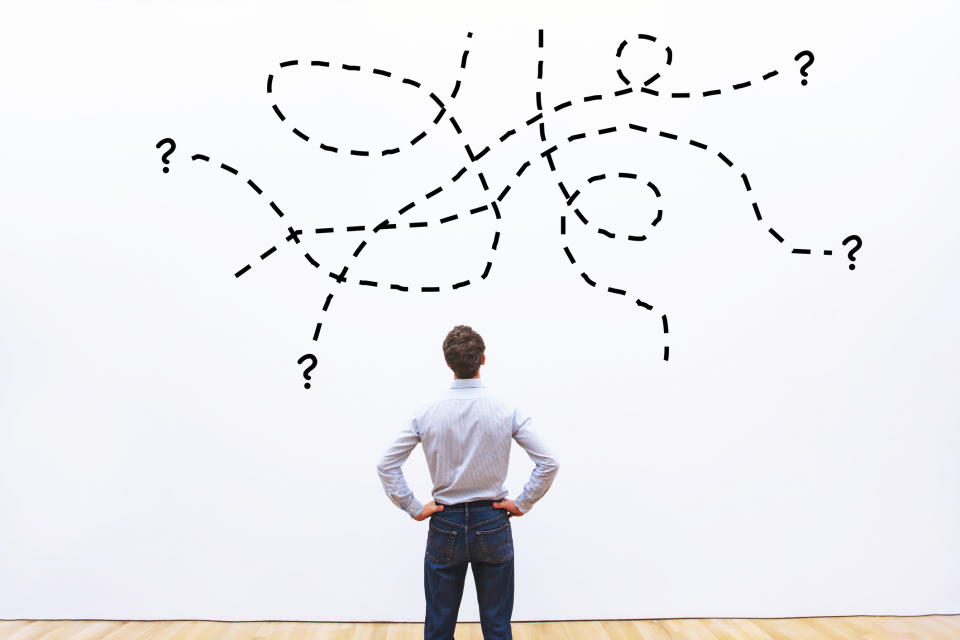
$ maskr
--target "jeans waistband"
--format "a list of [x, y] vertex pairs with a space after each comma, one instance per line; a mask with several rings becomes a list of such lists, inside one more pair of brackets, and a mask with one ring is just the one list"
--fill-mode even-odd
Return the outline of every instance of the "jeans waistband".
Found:
[[449, 505], [434, 501], [437, 504], [443, 504], [445, 509], [456, 509], [458, 508], [463, 509], [467, 504], [470, 507], [492, 507], [493, 503], [500, 500], [486, 499], [484, 500], [477, 500], [458, 503], [450, 504]]

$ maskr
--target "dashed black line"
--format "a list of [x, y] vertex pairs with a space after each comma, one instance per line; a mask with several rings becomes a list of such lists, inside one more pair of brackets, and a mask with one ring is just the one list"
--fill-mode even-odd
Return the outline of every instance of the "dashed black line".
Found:
[[[299, 236], [303, 233], [302, 229], [295, 229], [291, 226], [287, 226], [289, 234], [284, 238], [288, 243], [292, 241], [295, 244], [300, 244]], [[191, 160], [195, 162], [204, 162], [213, 167], [210, 156], [200, 153], [191, 154]], [[276, 216], [282, 218], [285, 214], [275, 201], [269, 200], [266, 204]], [[263, 196], [264, 190], [251, 178], [244, 181], [258, 196]], [[225, 163], [220, 163], [219, 168], [231, 175], [239, 178], [239, 170]], [[259, 255], [261, 261], [272, 255], [279, 249], [274, 245]], [[247, 264], [234, 273], [237, 279], [252, 269], [252, 264]], [[313, 258], [306, 254], [307, 259], [313, 263]]]
[[[486, 205], [477, 206], [470, 210], [471, 216], [487, 210], [492, 211], [496, 220], [501, 220], [501, 215], [497, 203], [503, 201], [509, 192], [511, 185], [506, 185], [495, 200]], [[470, 145], [465, 145], [464, 149], [472, 164], [491, 150], [486, 146], [481, 152], [474, 154]], [[332, 272], [328, 275], [339, 284], [344, 284], [349, 282], [346, 276], [349, 266], [345, 264], [338, 275]], [[420, 292], [426, 293], [439, 292], [442, 288], [438, 285], [424, 285], [420, 287]], [[411, 286], [397, 283], [391, 283], [390, 290], [405, 292], [411, 291]], [[456, 281], [450, 285], [451, 289], [457, 290], [467, 286], [471, 283], [470, 279]], [[489, 276], [492, 265], [492, 261], [487, 261], [480, 278], [485, 279]], [[412, 201], [399, 210], [397, 214], [402, 215], [416, 206], [416, 201]], [[440, 220], [440, 224], [462, 219], [458, 214], [452, 214]], [[478, 178], [484, 191], [490, 189], [482, 173], [478, 171]], [[497, 250], [500, 237], [499, 228], [495, 233], [491, 251]], [[522, 175], [525, 169], [531, 165], [530, 161], [525, 161], [517, 170], [518, 177]], [[441, 192], [443, 188], [437, 187], [424, 196], [428, 199]], [[451, 124], [458, 134], [463, 130], [451, 115]], [[411, 228], [427, 227], [427, 222], [409, 224]], [[377, 229], [385, 229], [389, 224], [389, 220], [385, 220], [378, 225]], [[466, 172], [466, 168], [462, 168], [454, 178], [454, 182]], [[502, 143], [510, 138], [513, 134], [508, 132], [503, 137]], [[362, 280], [366, 283], [377, 282], [373, 280]], [[357, 255], [362, 247], [358, 246]], [[370, 283], [364, 286], [375, 286]], [[466, 56], [463, 59], [465, 65]]]
[[[705, 98], [720, 95], [724, 92], [722, 88], [709, 89], [701, 92], [689, 91], [672, 91], [668, 93], [661, 93], [651, 89], [645, 89], [651, 84], [661, 77], [659, 73], [655, 73], [644, 82], [640, 92], [656, 96], [662, 95], [674, 99], [690, 99], [698, 94]], [[746, 80], [731, 85], [731, 92], [748, 88], [757, 84], [752, 80]], [[779, 75], [779, 71], [774, 69], [762, 75], [757, 83], [769, 80]], [[632, 84], [621, 67], [617, 67], [616, 73], [621, 82], [626, 85]], [[618, 46], [616, 52], [616, 58], [620, 59], [629, 42], [625, 39]], [[643, 41], [656, 42], [657, 38], [647, 34], [638, 34], [637, 39]], [[667, 66], [672, 65], [672, 50], [668, 45], [665, 49]], [[614, 95], [626, 95], [618, 92]]]
[[[362, 65], [341, 63], [339, 70], [352, 73], [368, 73], [379, 78], [399, 80], [400, 84], [420, 90], [439, 108], [432, 124], [437, 125], [445, 116], [457, 135], [462, 135], [462, 128], [454, 116], [447, 113], [447, 104], [434, 92], [426, 89], [417, 81], [380, 68], [367, 68]], [[544, 76], [544, 31], [540, 28], [538, 35], [537, 89], [535, 93], [537, 113], [523, 122], [528, 127], [537, 125], [541, 142], [547, 143], [542, 83]], [[658, 72], [647, 79], [637, 93], [689, 100], [698, 92], [686, 91], [660, 92], [649, 87], [661, 77]], [[498, 206], [509, 194], [512, 185], [506, 184], [493, 201], [470, 210], [471, 215], [490, 210], [498, 221], [502, 218]], [[357, 157], [370, 157], [377, 154], [368, 149], [344, 148], [319, 140], [319, 147], [325, 151]], [[730, 92], [741, 91], [778, 76], [779, 72], [775, 69], [762, 75], [760, 80], [749, 79], [730, 85]], [[348, 232], [377, 233], [381, 231], [398, 229], [398, 225], [385, 219], [368, 232], [366, 225], [351, 225], [344, 228]], [[347, 279], [348, 265], [344, 265], [339, 273], [330, 272], [329, 276], [339, 284], [354, 281], [360, 286], [377, 287], [380, 281]], [[612, 92], [612, 98], [635, 94], [628, 77], [618, 68], [617, 73], [625, 87]], [[491, 151], [490, 145], [475, 154], [471, 145], [463, 145], [470, 163], [477, 163]], [[551, 172], [557, 170], [554, 155], [558, 148], [554, 145], [540, 153]], [[595, 93], [581, 97], [579, 105], [604, 101], [605, 94]], [[517, 137], [518, 130], [512, 127], [500, 135], [498, 141], [501, 145]], [[569, 208], [581, 192], [576, 188], [571, 196], [560, 181], [560, 187]], [[680, 135], [665, 131], [656, 131], [656, 138], [680, 142]], [[566, 100], [553, 107], [553, 113], [575, 108], [575, 100]], [[300, 140], [311, 141], [311, 135], [292, 125], [290, 131]], [[614, 134], [625, 130], [612, 126], [595, 130], [597, 136]], [[328, 61], [312, 60], [309, 67], [338, 69]], [[298, 244], [301, 231], [289, 227], [290, 234], [284, 240]], [[566, 142], [571, 143], [587, 139], [588, 133], [584, 131], [567, 137]], [[425, 129], [408, 141], [411, 148], [426, 137], [429, 131]], [[464, 279], [448, 285], [453, 291], [469, 286], [471, 279]], [[686, 144], [699, 150], [707, 151], [707, 144], [689, 138]], [[420, 285], [420, 292], [440, 292], [441, 284]], [[735, 163], [722, 151], [715, 156], [730, 169]], [[403, 292], [417, 288], [392, 282], [388, 289]], [[627, 297], [627, 290], [607, 285], [607, 293]], [[396, 155], [403, 147], [391, 147], [378, 151], [381, 156]], [[745, 192], [752, 192], [752, 187], [746, 173], [739, 173]], [[463, 218], [458, 213], [439, 219], [440, 226]], [[457, 77], [449, 98], [454, 100], [461, 89], [462, 81]], [[532, 164], [525, 160], [514, 173], [519, 179]], [[699, 92], [704, 97], [722, 95], [723, 87]], [[299, 59], [280, 62], [280, 69], [301, 66]], [[286, 116], [276, 103], [271, 107], [280, 122], [286, 122]], [[278, 245], [273, 245], [260, 254], [261, 261], [278, 251]], [[482, 189], [487, 192], [490, 188], [482, 171], [476, 171]], [[766, 230], [780, 243], [785, 243], [784, 237], [772, 226]], [[356, 260], [369, 242], [363, 239], [352, 253]], [[616, 239], [618, 233], [598, 227], [598, 235]], [[618, 171], [617, 178], [637, 180], [637, 173]], [[284, 217], [284, 212], [273, 200], [268, 204], [277, 217]], [[626, 130], [647, 133], [648, 128], [631, 122]], [[440, 185], [425, 193], [424, 199], [430, 199], [444, 190]], [[275, 75], [270, 73], [267, 80], [267, 94], [273, 94]], [[792, 254], [812, 255], [813, 249], [793, 247]], [[245, 182], [259, 196], [264, 192], [251, 178]], [[500, 230], [496, 229], [490, 251], [496, 251], [500, 240]], [[487, 260], [480, 278], [485, 280], [490, 274], [492, 262]], [[467, 167], [461, 167], [450, 181], [456, 182], [468, 172]], [[409, 222], [408, 228], [428, 228], [428, 221]], [[582, 270], [581, 278], [593, 288], [598, 283]], [[574, 214], [585, 226], [588, 220], [578, 208], [573, 207]], [[638, 298], [635, 302], [640, 309], [653, 310], [653, 306]], [[460, 70], [465, 70], [469, 49], [465, 49], [461, 56]], [[605, 174], [588, 177], [588, 185], [608, 178]], [[239, 171], [222, 162], [220, 169], [237, 176]], [[416, 206], [415, 200], [397, 210], [402, 215]], [[757, 202], [751, 202], [756, 220], [763, 219]], [[563, 251], [571, 264], [576, 262], [571, 249], [565, 246]], [[316, 234], [329, 234], [335, 231], [333, 227], [316, 228]], [[656, 37], [638, 33], [638, 40], [657, 42]], [[620, 58], [629, 41], [623, 40], [615, 54]], [[666, 313], [661, 316], [664, 335], [669, 334]], [[665, 47], [667, 65], [672, 65], [672, 49]], [[661, 208], [650, 225], [655, 226], [663, 219]], [[566, 215], [561, 215], [561, 235], [566, 234]], [[307, 252], [305, 258], [317, 269], [320, 264]], [[642, 235], [625, 235], [628, 240], [637, 241], [647, 239]], [[248, 263], [234, 274], [238, 277], [252, 268]], [[316, 341], [323, 323], [317, 321], [313, 337]], [[333, 296], [330, 292], [322, 309], [327, 312]], [[660, 197], [659, 189], [651, 182], [647, 182], [656, 197]], [[192, 159], [209, 161], [209, 157], [197, 154]], [[664, 346], [664, 360], [669, 360], [669, 346]], [[833, 255], [833, 250], [823, 249], [822, 255]]]
[[[278, 67], [282, 70], [297, 67], [308, 69], [325, 69], [331, 71], [364, 72], [361, 65], [343, 63], [338, 67], [325, 60], [312, 60], [309, 65], [301, 65], [298, 59], [280, 62]], [[434, 126], [440, 122], [447, 110], [446, 104], [435, 92], [425, 89], [420, 82], [411, 78], [398, 76], [400, 86], [408, 86], [421, 91], [435, 104], [438, 110], [432, 121]], [[372, 152], [366, 149], [349, 148], [343, 150], [349, 157], [371, 157], [375, 155], [386, 157], [401, 153], [402, 146], [391, 146]], [[369, 69], [370, 76], [384, 80], [396, 80], [394, 73], [377, 67]], [[310, 142], [313, 137], [298, 126], [291, 126], [291, 132], [301, 141]], [[317, 141], [320, 149], [332, 153], [340, 153], [342, 147], [322, 140]], [[271, 72], [267, 77], [266, 92], [271, 98], [275, 92], [275, 83], [278, 76]], [[278, 103], [272, 103], [271, 109], [280, 122], [286, 123], [287, 117]], [[409, 140], [409, 146], [413, 147], [428, 135], [428, 130], [423, 130]], [[455, 99], [461, 87], [461, 81], [458, 77], [450, 94], [450, 100]], [[465, 69], [469, 50], [465, 49], [461, 56], [460, 71]], [[456, 122], [451, 115], [450, 122], [457, 129]], [[472, 31], [467, 37], [472, 39]]]
[[[632, 84], [621, 68], [616, 68], [617, 77], [626, 85]], [[619, 45], [616, 51], [616, 57], [619, 59], [624, 51], [628, 44], [628, 40], [623, 40]], [[638, 34], [637, 39], [643, 41], [656, 42], [656, 37], [646, 34]], [[669, 47], [665, 47], [666, 59], [666, 63], [668, 66], [672, 64], [672, 51]], [[661, 76], [658, 72], [644, 82], [645, 86], [653, 83]]]
[[[510, 192], [512, 185], [507, 184], [503, 189], [497, 199], [486, 204], [470, 208], [469, 212], [471, 216], [488, 211], [493, 214], [496, 221], [501, 219], [498, 203], [503, 201]], [[495, 229], [489, 251], [497, 251], [500, 247], [502, 233], [499, 227]], [[443, 289], [443, 285], [422, 285], [419, 290], [425, 293], [432, 293], [439, 292]], [[473, 282], [469, 279], [463, 279], [448, 285], [454, 291], [468, 286]], [[466, 219], [458, 214], [452, 214], [440, 219], [440, 224]], [[411, 285], [394, 283], [389, 289], [404, 292], [411, 291]], [[492, 260], [487, 260], [480, 276], [483, 280], [489, 276], [492, 266]], [[346, 272], [342, 270], [339, 277], [332, 273], [328, 274], [340, 284], [350, 282], [341, 276]], [[426, 227], [428, 222], [410, 223], [410, 226]], [[525, 165], [530, 166], [530, 161], [524, 161]]]
[[546, 134], [545, 122], [543, 119], [543, 107], [542, 92], [543, 70], [544, 62], [543, 58], [544, 42], [544, 31], [542, 28], [538, 30], [538, 50], [540, 58], [538, 62], [537, 85], [536, 83], [535, 102], [537, 111], [537, 115], [525, 121], [527, 126], [537, 122], [541, 142], [546, 142], [547, 137]]
[[[584, 282], [592, 288], [598, 288], [598, 282], [591, 277], [586, 271], [581, 271], [579, 275]], [[610, 285], [606, 287], [606, 292], [626, 298], [628, 293], [626, 289]], [[662, 331], [665, 338], [669, 332], [667, 315], [662, 313], [661, 318]], [[574, 264], [577, 262], [569, 246], [564, 246], [563, 250], [570, 263]], [[646, 310], [653, 310], [653, 306], [636, 297], [635, 304], [640, 308]], [[663, 361], [669, 361], [669, 345], [663, 345]]]
[[[748, 176], [745, 172], [740, 172], [739, 175], [746, 193], [752, 193], [753, 189]], [[657, 138], [673, 141], [679, 141], [679, 135], [664, 131], [657, 131]], [[735, 164], [724, 152], [717, 152], [716, 157], [729, 168], [734, 168]], [[628, 123], [627, 130], [643, 133], [649, 133], [648, 127], [634, 123]], [[785, 238], [773, 227], [769, 227], [767, 232], [781, 244], [785, 242]], [[707, 150], [709, 145], [689, 138], [688, 145], [700, 150]], [[758, 203], [755, 201], [750, 204], [755, 217], [759, 221], [763, 220]], [[579, 132], [568, 137], [568, 141], [582, 140], [588, 137], [588, 132]], [[561, 192], [569, 205], [579, 192], [571, 196], [561, 183]], [[587, 224], [586, 218], [576, 209], [575, 212], [584, 224]], [[832, 250], [823, 250], [822, 255], [828, 256], [833, 255]], [[551, 171], [556, 170], [555, 165], [551, 164]], [[657, 189], [653, 183], [649, 183], [652, 189]], [[641, 240], [646, 238], [642, 237], [636, 237], [632, 239]]]
[[[575, 189], [574, 193], [570, 195], [568, 187], [560, 180], [558, 187], [565, 198], [567, 207], [571, 207], [580, 193], [580, 189]], [[587, 185], [592, 185], [607, 180], [607, 173], [600, 173], [587, 178]], [[620, 179], [637, 181], [638, 173], [619, 171], [614, 176]], [[579, 208], [574, 207], [573, 211], [575, 215], [586, 228], [590, 224], [588, 219]], [[613, 239], [617, 237], [617, 233], [598, 226], [597, 231], [602, 237]], [[652, 181], [648, 181], [645, 186], [652, 192], [655, 198], [661, 198], [661, 192]], [[663, 208], [658, 208], [656, 214], [649, 224], [654, 227], [659, 224], [663, 216]], [[647, 239], [646, 235], [635, 235], [629, 234], [625, 236], [628, 241], [642, 241]]]

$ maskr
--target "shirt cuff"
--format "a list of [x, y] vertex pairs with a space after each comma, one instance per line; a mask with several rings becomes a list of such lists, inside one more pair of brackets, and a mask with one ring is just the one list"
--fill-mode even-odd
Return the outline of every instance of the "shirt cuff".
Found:
[[414, 498], [405, 510], [413, 519], [423, 511], [424, 505]]
[[523, 513], [525, 514], [529, 511], [529, 506], [525, 502], [521, 501], [519, 498], [514, 500], [514, 506]]

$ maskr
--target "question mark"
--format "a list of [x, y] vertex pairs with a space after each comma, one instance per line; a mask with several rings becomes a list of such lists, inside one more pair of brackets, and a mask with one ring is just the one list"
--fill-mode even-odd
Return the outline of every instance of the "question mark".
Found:
[[804, 79], [800, 80], [802, 85], [807, 85], [807, 80], [805, 79], [808, 74], [806, 70], [811, 66], [814, 60], [814, 56], [813, 53], [807, 50], [805, 50], [800, 52], [795, 56], [794, 61], [799, 61], [801, 57], [809, 56], [809, 58], [801, 67], [800, 72]]
[[[313, 362], [305, 370], [303, 373], [303, 376], [306, 380], [310, 380], [310, 373], [317, 365], [317, 359], [315, 355], [311, 354], [305, 354], [298, 360], [298, 364], [303, 364], [305, 360], [310, 360]], [[303, 386], [307, 389], [311, 388], [310, 382], [306, 382]]]
[[[165, 138], [157, 143], [156, 148], [161, 148], [164, 144], [168, 143], [170, 144], [170, 148], [162, 154], [162, 161], [165, 165], [169, 164], [168, 156], [172, 154], [176, 147], [176, 143], [171, 138]], [[169, 167], [164, 166], [162, 170], [165, 174], [169, 172]]]
[[855, 266], [853, 263], [856, 259], [854, 255], [862, 246], [862, 239], [857, 235], [851, 235], [844, 239], [842, 243], [845, 247], [850, 241], [855, 241], [855, 246], [848, 251], [848, 257], [851, 262], [849, 265], [849, 270], [854, 270]]

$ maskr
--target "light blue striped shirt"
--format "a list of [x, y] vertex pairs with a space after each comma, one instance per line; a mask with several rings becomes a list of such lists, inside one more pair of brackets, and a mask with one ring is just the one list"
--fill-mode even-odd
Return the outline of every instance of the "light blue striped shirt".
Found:
[[507, 475], [512, 440], [516, 440], [536, 465], [521, 493], [513, 500], [517, 508], [525, 514], [549, 489], [559, 468], [557, 458], [532, 427], [532, 419], [516, 408], [491, 396], [479, 378], [454, 380], [449, 390], [438, 400], [418, 410], [377, 462], [377, 470], [385, 492], [391, 501], [413, 517], [420, 515], [424, 505], [416, 499], [406, 482], [401, 467], [419, 441], [422, 445], [433, 484], [432, 497], [439, 505], [486, 499], [502, 500], [510, 493], [503, 485]]

